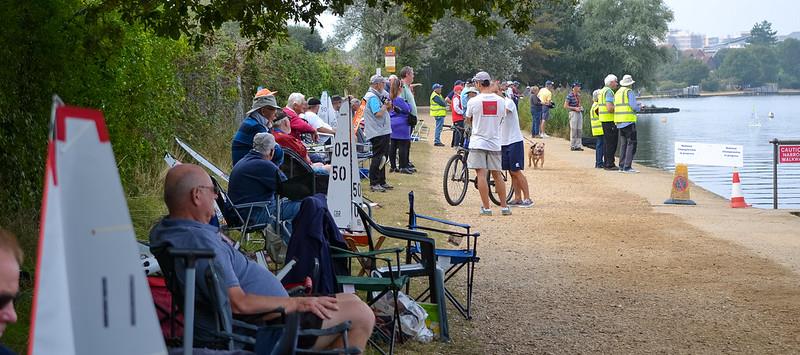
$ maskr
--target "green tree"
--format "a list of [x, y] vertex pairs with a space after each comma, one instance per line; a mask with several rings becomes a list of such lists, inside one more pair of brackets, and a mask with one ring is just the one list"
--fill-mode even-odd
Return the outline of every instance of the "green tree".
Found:
[[308, 27], [295, 25], [288, 27], [288, 35], [295, 40], [303, 45], [304, 49], [310, 52], [315, 53], [324, 52], [326, 49], [322, 39], [319, 33]]
[[768, 83], [773, 83], [777, 82], [778, 74], [780, 69], [780, 65], [776, 58], [777, 58], [775, 46], [751, 45], [744, 49], [751, 53], [755, 59], [759, 70], [759, 76], [757, 81], [759, 84]]
[[660, 82], [666, 80], [674, 82], [683, 83], [687, 85], [698, 85], [700, 82], [708, 77], [710, 71], [707, 65], [698, 59], [686, 57], [678, 53], [678, 58], [664, 65], [660, 66], [658, 74], [658, 78]]
[[753, 27], [750, 32], [750, 39], [748, 39], [748, 43], [760, 45], [770, 45], [776, 43], [777, 39], [776, 38], [777, 31], [772, 30], [772, 24], [765, 20], [760, 23], [756, 23]]
[[731, 49], [727, 48], [723, 48], [719, 50], [714, 54], [709, 62], [709, 67], [713, 70], [715, 70], [719, 68], [722, 64], [727, 54]]
[[580, 16], [582, 23], [579, 33], [580, 40], [576, 58], [570, 58], [581, 64], [573, 75], [577, 78], [584, 77], [594, 87], [599, 87], [605, 74], [614, 73], [620, 78], [625, 74], [631, 74], [640, 86], [646, 86], [654, 81], [656, 67], [668, 58], [667, 50], [658, 46], [657, 41], [664, 40], [668, 29], [668, 24], [673, 18], [673, 12], [660, 0], [631, 0], [627, 1], [607, 0], [587, 0], [579, 6]]
[[[310, 0], [306, 1], [284, 0], [187, 0], [183, 1], [157, 0], [128, 1], [123, 0], [106, 0], [89, 7], [87, 12], [93, 17], [103, 13], [119, 11], [124, 19], [132, 23], [143, 23], [158, 34], [176, 39], [183, 35], [187, 35], [194, 44], [200, 45], [213, 36], [223, 23], [231, 21], [239, 22], [242, 36], [250, 39], [258, 49], [267, 48], [271, 40], [287, 32], [287, 22], [308, 23], [313, 29], [318, 23], [318, 18], [326, 9], [336, 15], [344, 14], [348, 6], [353, 4], [354, 0]], [[505, 27], [519, 33], [526, 32], [533, 20], [533, 13], [542, 3], [573, 0], [513, 1], [498, 0], [478, 1], [462, 1], [448, 0], [436, 1], [414, 0], [367, 0], [368, 6], [386, 12], [391, 9], [398, 12], [408, 20], [408, 28], [413, 32], [419, 34], [429, 33], [434, 23], [445, 15], [448, 10], [452, 11], [453, 16], [465, 19], [475, 26], [477, 35], [492, 34]]]
[[800, 41], [792, 38], [788, 38], [778, 44], [776, 50], [778, 61], [780, 65], [779, 84], [784, 87], [795, 88], [800, 88]]
[[756, 86], [760, 85], [761, 72], [754, 53], [745, 49], [732, 49], [727, 54], [722, 64], [719, 69], [719, 73], [724, 77], [731, 79], [735, 83], [742, 86]]

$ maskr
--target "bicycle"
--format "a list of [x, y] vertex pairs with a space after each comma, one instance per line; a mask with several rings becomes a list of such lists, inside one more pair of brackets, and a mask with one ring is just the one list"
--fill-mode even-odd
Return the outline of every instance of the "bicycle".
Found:
[[[468, 139], [464, 133], [464, 128], [453, 126], [447, 126], [448, 129], [454, 131], [454, 134], [460, 133], [463, 138], [462, 145], [456, 147], [456, 152], [448, 161], [445, 167], [443, 177], [443, 188], [446, 201], [452, 206], [456, 206], [463, 202], [467, 191], [468, 185], [471, 181], [477, 190], [478, 187], [477, 178], [470, 179], [467, 165], [468, 149], [463, 147], [468, 145]], [[500, 200], [498, 195], [496, 194], [495, 183], [491, 173], [487, 172], [487, 180], [489, 187], [489, 199], [496, 205], [500, 205]], [[512, 180], [509, 186], [506, 198], [507, 203], [513, 199], [515, 188]], [[508, 172], [503, 170], [501, 173], [503, 181], [508, 181]]]

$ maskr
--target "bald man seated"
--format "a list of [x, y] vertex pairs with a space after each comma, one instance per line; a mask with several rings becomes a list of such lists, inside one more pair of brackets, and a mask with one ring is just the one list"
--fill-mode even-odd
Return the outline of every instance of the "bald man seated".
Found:
[[[300, 297], [290, 298], [278, 279], [265, 267], [250, 260], [232, 246], [218, 228], [207, 224], [214, 214], [215, 190], [208, 174], [197, 165], [183, 164], [173, 167], [167, 174], [164, 186], [164, 199], [169, 212], [150, 232], [151, 249], [155, 249], [170, 244], [176, 248], [205, 248], [214, 250], [216, 255], [213, 261], [221, 279], [222, 286], [226, 288], [234, 316], [252, 317], [281, 307], [288, 313], [299, 312], [302, 329], [316, 329], [330, 327], [349, 320], [353, 323], [348, 336], [349, 345], [364, 349], [374, 324], [374, 315], [370, 308], [354, 294], [337, 294], [332, 297]], [[196, 309], [195, 339], [202, 345], [205, 339], [212, 339], [215, 322], [211, 310]], [[298, 343], [301, 348], [312, 348], [317, 350], [342, 348], [342, 336], [301, 336]], [[202, 280], [208, 264], [204, 261], [197, 264], [198, 279]], [[205, 285], [201, 281], [198, 285], [202, 297]], [[185, 270], [176, 270], [180, 277]]]

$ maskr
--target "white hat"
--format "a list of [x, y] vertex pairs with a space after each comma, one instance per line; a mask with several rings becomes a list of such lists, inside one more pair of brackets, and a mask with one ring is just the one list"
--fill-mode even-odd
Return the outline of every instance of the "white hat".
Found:
[[472, 87], [467, 87], [462, 90], [462, 94], [466, 94], [473, 93], [479, 94], [479, 92], [476, 88]]
[[611, 82], [618, 81], [618, 78], [613, 74], [609, 74], [605, 77], [604, 82], [605, 86], [609, 86]]
[[635, 83], [635, 81], [633, 80], [631, 75], [625, 74], [627, 75], [624, 75], [622, 80], [620, 81], [620, 85], [625, 86], [629, 86]]

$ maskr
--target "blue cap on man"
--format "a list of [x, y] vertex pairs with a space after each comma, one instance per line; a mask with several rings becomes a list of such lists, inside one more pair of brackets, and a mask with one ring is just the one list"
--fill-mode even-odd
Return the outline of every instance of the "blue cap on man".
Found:
[[435, 83], [432, 86], [432, 90], [436, 90], [436, 89], [444, 87], [441, 84]]

